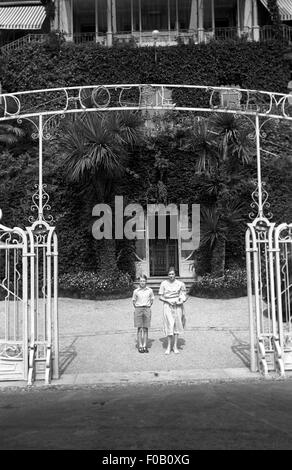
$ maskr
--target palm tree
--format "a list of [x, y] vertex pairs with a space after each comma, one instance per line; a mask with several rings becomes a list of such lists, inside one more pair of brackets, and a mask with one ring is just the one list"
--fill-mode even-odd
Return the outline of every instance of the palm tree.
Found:
[[187, 151], [194, 155], [196, 164], [196, 172], [199, 174], [211, 174], [213, 170], [218, 167], [218, 149], [214, 137], [214, 133], [211, 131], [208, 120], [203, 118], [200, 118], [193, 122], [193, 127], [186, 135], [183, 140], [183, 144], [181, 146], [181, 150]]
[[243, 205], [240, 201], [228, 197], [219, 209], [215, 206], [208, 208], [202, 208], [202, 235], [201, 244], [207, 246], [211, 252], [211, 272], [214, 276], [219, 277], [223, 275], [225, 267], [226, 242], [228, 238], [228, 232], [236, 225], [243, 220], [242, 211]]
[[212, 130], [217, 136], [217, 142], [222, 162], [224, 162], [231, 158], [236, 158], [243, 164], [248, 163], [256, 152], [254, 142], [251, 136], [252, 132], [251, 124], [246, 119], [238, 117], [238, 115], [226, 113], [218, 113], [210, 117], [210, 125]]
[[[242, 205], [234, 197], [231, 190], [233, 180], [236, 176], [235, 170], [239, 164], [248, 164], [256, 152], [253, 140], [251, 136], [251, 127], [249, 122], [233, 114], [223, 113], [213, 115], [205, 125], [205, 133], [200, 132], [195, 135], [193, 141], [200, 140], [203, 134], [206, 138], [203, 146], [194, 147], [199, 165], [196, 170], [200, 173], [204, 170], [206, 177], [206, 192], [214, 197], [216, 203], [210, 208], [202, 208], [202, 245], [207, 245], [211, 251], [211, 273], [217, 276], [222, 276], [224, 271], [225, 263], [226, 242], [228, 233], [233, 226], [242, 221]], [[195, 128], [195, 132], [199, 130]]]
[[[141, 116], [128, 112], [106, 112], [102, 113], [90, 112], [82, 115], [74, 120], [67, 120], [61, 132], [59, 144], [64, 156], [63, 162], [67, 173], [68, 180], [81, 185], [87, 194], [90, 201], [94, 198], [95, 202], [111, 202], [115, 180], [123, 175], [127, 167], [127, 161], [128, 151], [136, 144], [140, 142], [143, 136]], [[101, 252], [101, 266], [107, 269], [116, 267], [115, 250], [115, 240], [104, 240]]]
[[99, 201], [108, 201], [110, 197], [113, 180], [121, 175], [125, 169], [129, 147], [132, 147], [142, 139], [141, 121], [138, 116], [128, 112], [120, 113], [116, 112], [108, 113], [86, 113], [73, 121], [67, 120], [60, 138], [59, 144], [65, 156], [64, 163], [67, 169], [68, 175], [68, 179], [73, 182], [89, 186], [94, 190]]

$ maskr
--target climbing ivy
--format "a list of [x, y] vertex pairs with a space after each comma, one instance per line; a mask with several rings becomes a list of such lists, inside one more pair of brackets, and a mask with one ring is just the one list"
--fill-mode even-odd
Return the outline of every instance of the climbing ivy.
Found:
[[[242, 40], [237, 42], [231, 41], [219, 42], [213, 41], [208, 44], [188, 45], [180, 45], [172, 47], [158, 47], [156, 63], [153, 48], [149, 47], [140, 48], [120, 47], [105, 48], [95, 44], [76, 45], [69, 43], [61, 43], [54, 55], [47, 44], [29, 44], [21, 50], [17, 50], [5, 57], [1, 58], [1, 80], [4, 89], [8, 92], [24, 90], [96, 84], [143, 83], [158, 83], [204, 85], [217, 86], [235, 83], [245, 88], [282, 92], [286, 92], [289, 79], [289, 65], [283, 58], [284, 48], [279, 42], [259, 43]], [[189, 103], [201, 97], [184, 91], [177, 95], [180, 102], [185, 101]]]

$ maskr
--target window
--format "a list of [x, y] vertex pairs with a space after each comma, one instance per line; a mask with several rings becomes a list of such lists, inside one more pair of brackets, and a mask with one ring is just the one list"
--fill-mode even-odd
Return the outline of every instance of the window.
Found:
[[160, 0], [159, 2], [156, 0], [141, 0], [142, 27], [142, 30], [151, 31], [156, 29], [161, 30], [168, 30], [168, 0]]
[[222, 0], [217, 0], [214, 2], [215, 16], [215, 27], [231, 27], [236, 26], [237, 20], [236, 22], [237, 8], [237, 0], [228, 0], [230, 1]]
[[189, 29], [191, 13], [191, 10], [192, 0], [179, 0], [178, 3], [178, 17], [179, 29], [184, 30], [185, 30]]
[[204, 21], [203, 25], [205, 30], [212, 30], [213, 26], [213, 15], [212, 0], [204, 0]]
[[84, 33], [91, 32], [95, 32], [95, 0], [84, 0], [81, 2], [77, 0], [74, 0], [73, 9], [73, 17], [74, 31]]
[[129, 32], [132, 30], [131, 21], [131, 0], [117, 0], [116, 3], [117, 32]]
[[102, 33], [106, 33], [107, 31], [107, 1], [105, 0], [98, 0], [97, 4], [98, 6], [98, 13], [97, 11], [98, 17], [98, 32]]

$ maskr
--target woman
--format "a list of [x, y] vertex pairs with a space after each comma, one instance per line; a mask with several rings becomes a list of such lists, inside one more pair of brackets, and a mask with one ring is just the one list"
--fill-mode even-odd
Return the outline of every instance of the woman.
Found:
[[176, 279], [175, 268], [171, 266], [168, 271], [168, 280], [162, 281], [159, 291], [159, 298], [163, 303], [163, 322], [164, 332], [167, 337], [167, 346], [165, 354], [169, 355], [172, 348], [172, 336], [174, 339], [173, 350], [175, 354], [179, 354], [177, 343], [179, 334], [183, 334], [185, 317], [184, 316], [184, 306], [183, 304], [186, 300], [186, 288], [184, 283]]

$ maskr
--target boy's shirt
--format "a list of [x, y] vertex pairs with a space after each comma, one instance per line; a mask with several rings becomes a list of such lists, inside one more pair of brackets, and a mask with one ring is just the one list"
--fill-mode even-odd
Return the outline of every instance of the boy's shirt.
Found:
[[139, 287], [134, 290], [132, 299], [135, 304], [136, 307], [149, 307], [151, 306], [154, 299], [154, 295], [152, 289], [146, 286], [147, 287], [143, 288]]

